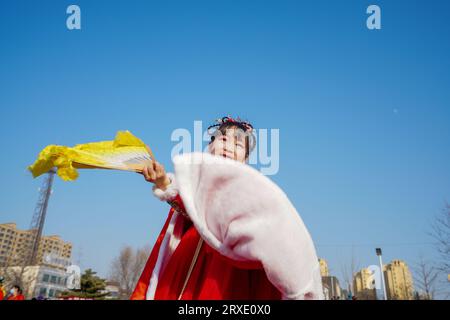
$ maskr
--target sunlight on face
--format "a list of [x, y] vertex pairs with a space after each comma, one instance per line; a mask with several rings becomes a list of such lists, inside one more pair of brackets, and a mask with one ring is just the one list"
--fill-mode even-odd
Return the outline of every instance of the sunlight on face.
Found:
[[209, 145], [209, 150], [211, 154], [228, 158], [233, 159], [240, 162], [245, 162], [246, 158], [246, 137], [245, 133], [242, 129], [236, 128], [228, 128], [225, 135], [221, 131], [217, 130], [214, 141]]

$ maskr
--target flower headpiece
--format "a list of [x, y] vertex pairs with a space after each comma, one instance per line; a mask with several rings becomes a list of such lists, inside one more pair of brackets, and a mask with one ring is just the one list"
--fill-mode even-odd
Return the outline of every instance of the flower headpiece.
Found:
[[249, 132], [253, 131], [253, 127], [249, 122], [241, 120], [239, 117], [235, 119], [229, 116], [225, 116], [216, 120], [216, 124], [212, 125], [208, 127], [208, 131], [213, 128], [218, 127], [226, 123], [230, 123], [235, 124], [240, 127], [244, 127], [244, 131], [249, 131]]

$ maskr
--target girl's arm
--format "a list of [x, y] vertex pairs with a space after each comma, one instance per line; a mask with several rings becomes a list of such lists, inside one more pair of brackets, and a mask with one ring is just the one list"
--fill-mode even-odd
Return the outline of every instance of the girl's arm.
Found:
[[152, 188], [154, 195], [162, 201], [166, 201], [168, 203], [178, 212], [186, 216], [187, 216], [185, 208], [180, 196], [179, 195], [178, 185], [177, 185], [174, 174], [170, 173], [166, 173], [164, 168], [159, 162], [154, 161], [148, 166], [144, 167], [143, 172], [146, 181], [153, 183], [155, 184]]

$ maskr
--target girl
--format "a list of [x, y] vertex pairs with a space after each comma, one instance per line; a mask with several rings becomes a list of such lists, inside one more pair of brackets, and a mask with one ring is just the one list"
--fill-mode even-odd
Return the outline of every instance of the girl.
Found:
[[14, 285], [10, 291], [10, 293], [6, 300], [25, 300], [25, 298], [20, 287], [18, 285]]
[[[234, 259], [218, 246], [211, 246], [211, 238], [201, 225], [195, 223], [195, 210], [186, 210], [173, 174], [166, 173], [161, 163], [153, 162], [151, 166], [145, 168], [143, 174], [146, 180], [154, 184], [153, 191], [158, 198], [169, 203], [172, 208], [133, 293], [130, 299], [183, 299], [187, 300], [210, 299], [239, 299], [252, 300], [289, 298], [290, 284], [286, 286], [282, 283], [291, 282], [288, 267], [289, 263], [279, 263], [278, 254], [271, 253], [273, 246], [266, 245], [271, 235], [264, 230], [262, 242], [258, 232], [269, 225], [278, 224], [269, 219], [263, 220], [260, 229], [249, 235], [237, 236], [234, 243], [226, 245], [230, 252], [236, 247], [244, 255], [253, 255], [252, 259]], [[251, 152], [255, 146], [252, 124], [225, 116], [207, 130], [218, 128], [212, 135], [208, 148], [210, 154], [243, 163], [247, 161]], [[308, 251], [312, 253], [308, 256], [316, 260], [313, 264], [314, 280], [315, 291], [292, 295], [291, 298], [321, 298], [319, 269], [314, 249]], [[237, 234], [229, 222], [222, 223], [228, 234]], [[255, 259], [255, 246], [252, 247], [252, 238], [256, 239], [256, 251], [262, 251], [262, 259]], [[275, 266], [270, 278], [267, 275], [267, 266]], [[244, 229], [255, 220], [244, 220]], [[290, 233], [306, 233], [301, 228]], [[299, 283], [296, 277], [292, 276], [293, 283]], [[288, 231], [289, 226], [285, 224], [283, 230]], [[217, 229], [223, 229], [220, 221]], [[281, 257], [293, 256], [297, 255], [293, 253]], [[267, 255], [276, 259], [264, 259]], [[270, 262], [263, 266], [262, 260]], [[262, 212], [258, 217], [265, 217]], [[306, 282], [310, 282], [308, 274]], [[238, 217], [231, 220], [239, 221]], [[214, 190], [210, 194], [216, 194]], [[229, 210], [224, 207], [223, 211]]]

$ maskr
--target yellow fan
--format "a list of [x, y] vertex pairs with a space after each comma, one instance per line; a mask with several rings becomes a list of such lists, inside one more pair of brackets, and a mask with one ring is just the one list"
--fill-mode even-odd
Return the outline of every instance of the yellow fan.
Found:
[[56, 167], [58, 176], [64, 180], [68, 181], [75, 180], [78, 176], [77, 169], [97, 168], [106, 169], [114, 169], [138, 172], [142, 172], [144, 166], [154, 159], [152, 151], [143, 141], [136, 137], [128, 131], [118, 131], [114, 141], [103, 141], [77, 145], [73, 147], [50, 145], [44, 148], [40, 153], [34, 164], [28, 167], [35, 178]]

